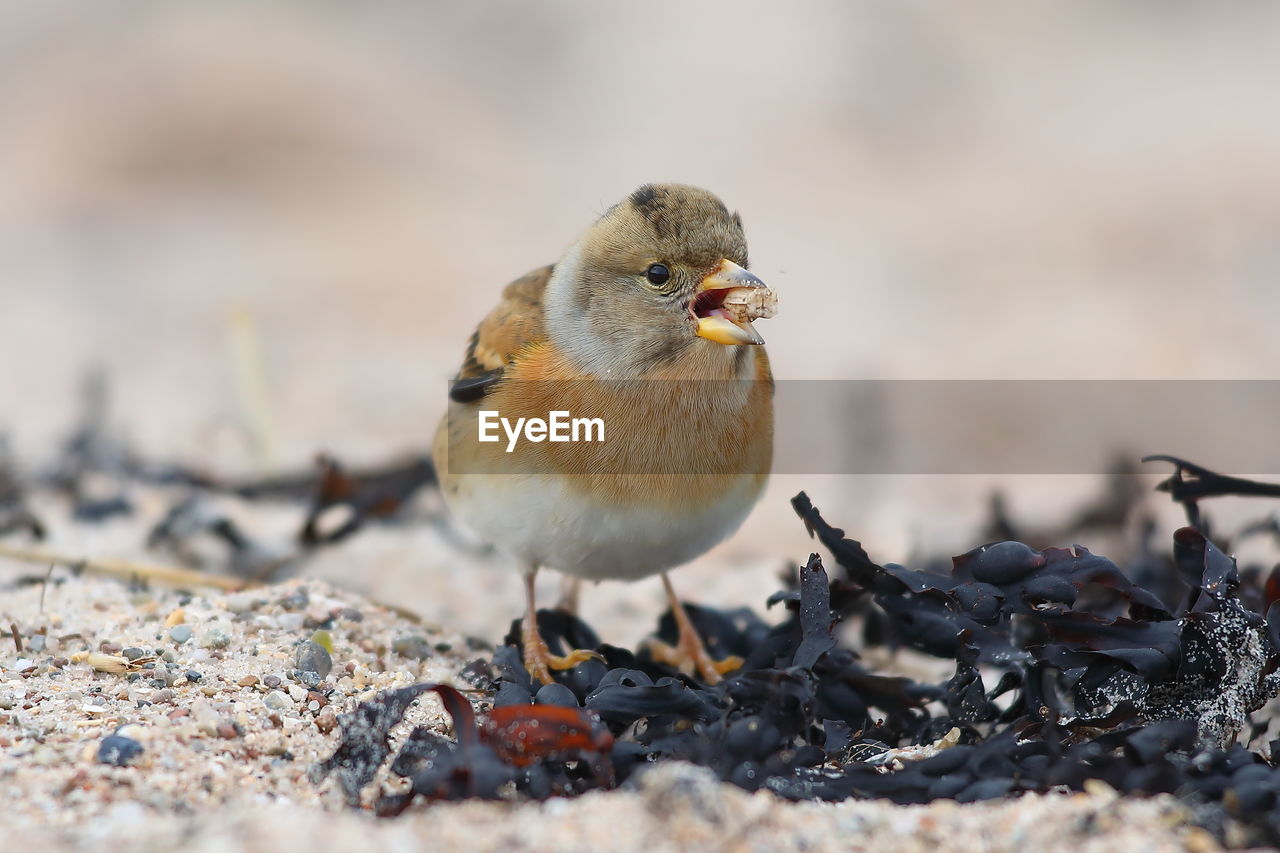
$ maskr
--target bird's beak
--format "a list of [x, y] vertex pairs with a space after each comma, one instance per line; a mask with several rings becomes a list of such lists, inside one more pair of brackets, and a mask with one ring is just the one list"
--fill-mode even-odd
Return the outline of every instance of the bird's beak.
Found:
[[763, 339], [751, 325], [751, 320], [772, 317], [776, 312], [776, 295], [757, 277], [734, 262], [724, 259], [700, 282], [692, 307], [696, 322], [696, 335], [724, 345], [763, 344]]

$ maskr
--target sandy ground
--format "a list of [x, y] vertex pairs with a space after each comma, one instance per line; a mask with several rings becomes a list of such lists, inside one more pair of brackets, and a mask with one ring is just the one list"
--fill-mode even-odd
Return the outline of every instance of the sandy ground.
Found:
[[[119, 582], [58, 576], [46, 589], [36, 583], [0, 594], [0, 614], [28, 640], [23, 653], [9, 639], [0, 655], [0, 822], [7, 836], [45, 850], [99, 850], [105, 845], [140, 850], [275, 850], [280, 844], [383, 849], [552, 850], [881, 850], [1021, 850], [1212, 850], [1217, 844], [1170, 798], [1122, 802], [1104, 787], [1089, 794], [1029, 796], [1013, 802], [904, 808], [875, 802], [793, 804], [719, 783], [706, 771], [680, 764], [658, 767], [621, 791], [542, 803], [465, 803], [415, 807], [399, 818], [381, 820], [345, 806], [332, 780], [313, 785], [306, 771], [336, 746], [335, 716], [383, 689], [426, 679], [469, 689], [457, 670], [477, 653], [458, 634], [438, 633], [325, 583], [301, 581], [226, 595], [189, 595], [167, 590], [131, 591]], [[298, 646], [335, 613], [329, 636], [333, 648], [328, 701], [291, 678]], [[397, 735], [423, 723], [448, 732], [448, 718], [432, 697], [411, 708]], [[102, 761], [102, 744], [113, 732], [131, 738], [143, 750], [124, 767]], [[32, 651], [29, 638], [43, 631], [42, 648]]]

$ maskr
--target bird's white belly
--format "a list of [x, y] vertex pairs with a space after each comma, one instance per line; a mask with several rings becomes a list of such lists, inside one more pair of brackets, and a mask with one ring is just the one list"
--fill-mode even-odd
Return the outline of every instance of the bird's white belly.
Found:
[[749, 474], [736, 478], [736, 483], [697, 511], [676, 513], [649, 506], [620, 506], [604, 504], [566, 488], [566, 478], [540, 475], [473, 475], [458, 475], [459, 491], [448, 500], [450, 509], [483, 538], [526, 563], [553, 568], [586, 579], [637, 579], [684, 564], [725, 539], [741, 525], [760, 494], [761, 482]]

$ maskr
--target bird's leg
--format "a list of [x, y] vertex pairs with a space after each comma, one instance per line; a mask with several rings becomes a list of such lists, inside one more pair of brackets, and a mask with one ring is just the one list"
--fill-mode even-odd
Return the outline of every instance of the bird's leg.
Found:
[[678, 631], [678, 640], [674, 646], [655, 640], [650, 640], [649, 649], [654, 658], [687, 672], [692, 669], [708, 684], [717, 684], [722, 680], [722, 676], [741, 667], [744, 660], [734, 655], [718, 661], [711, 657], [705, 645], [677, 597], [667, 574], [662, 572], [662, 581], [668, 597], [672, 614]]
[[557, 603], [557, 609], [575, 616], [578, 615], [581, 587], [582, 583], [580, 578], [565, 573], [562, 577], [562, 583], [560, 597]]
[[526, 669], [533, 678], [544, 684], [554, 683], [550, 670], [565, 670], [591, 659], [604, 660], [598, 652], [580, 649], [571, 651], [567, 656], [554, 656], [538, 630], [535, 600], [535, 589], [534, 580], [538, 569], [534, 567], [525, 571], [524, 575], [526, 591], [526, 613], [522, 623], [522, 640], [524, 663]]

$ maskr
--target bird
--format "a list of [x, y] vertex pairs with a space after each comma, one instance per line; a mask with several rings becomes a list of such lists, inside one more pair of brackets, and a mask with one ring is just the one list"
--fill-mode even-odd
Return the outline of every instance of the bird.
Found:
[[[773, 454], [773, 378], [763, 340], [751, 322], [776, 313], [776, 294], [748, 269], [748, 251], [741, 218], [712, 193], [692, 185], [645, 184], [605, 211], [555, 262], [512, 281], [471, 337], [433, 443], [433, 456], [447, 510], [490, 544], [515, 556], [523, 573], [526, 603], [520, 634], [524, 665], [532, 678], [550, 684], [553, 670], [566, 670], [599, 654], [587, 649], [554, 656], [538, 629], [533, 579], [544, 566], [584, 580], [634, 580], [660, 573], [678, 633], [675, 646], [652, 641], [653, 657], [714, 684], [743, 663], [739, 658], [713, 659], [681, 604], [667, 573], [729, 537], [743, 523], [764, 489]], [[600, 443], [541, 440], [531, 431], [482, 440], [481, 425], [546, 417], [555, 411], [594, 416], [602, 424]]]

